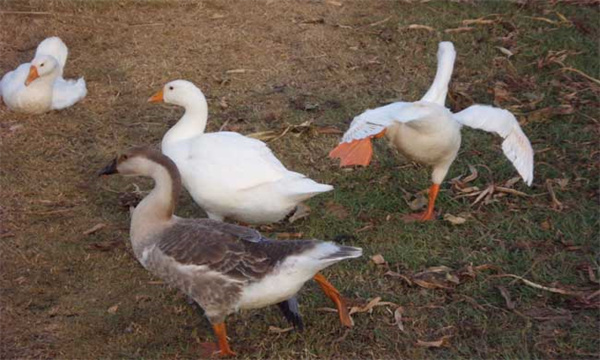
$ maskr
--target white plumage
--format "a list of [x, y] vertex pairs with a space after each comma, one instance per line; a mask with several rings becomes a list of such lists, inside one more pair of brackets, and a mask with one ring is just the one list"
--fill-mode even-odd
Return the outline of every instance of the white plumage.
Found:
[[318, 183], [302, 174], [288, 170], [274, 155], [264, 142], [233, 132], [224, 132], [204, 133], [208, 114], [206, 99], [200, 90], [192, 83], [182, 80], [177, 80], [166, 84], [156, 101], [160, 100], [185, 107], [186, 112], [179, 122], [164, 135], [162, 142], [162, 151], [176, 163], [181, 173], [184, 185], [196, 202], [206, 211], [210, 218], [221, 220], [229, 218], [251, 224], [273, 223], [281, 220], [296, 208], [299, 203], [320, 193], [332, 190], [332, 186]]
[[474, 105], [453, 115], [444, 105], [456, 55], [453, 45], [449, 42], [443, 42], [439, 44], [437, 72], [433, 84], [421, 100], [413, 103], [405, 102], [398, 102], [366, 111], [354, 118], [349, 128], [343, 136], [339, 146], [330, 153], [330, 157], [339, 157], [342, 161], [341, 165], [367, 165], [371, 158], [370, 138], [383, 133], [400, 152], [412, 159], [433, 167], [432, 179], [434, 186], [430, 192], [430, 205], [421, 220], [429, 220], [433, 213], [433, 204], [439, 188], [458, 152], [461, 142], [460, 129], [461, 125], [496, 133], [505, 139], [501, 149], [514, 166], [527, 185], [531, 185], [533, 180], [533, 150], [527, 137], [523, 132], [516, 119], [509, 111], [484, 105]]
[[[68, 49], [59, 37], [52, 37], [44, 40], [38, 46], [34, 58], [31, 63], [22, 64], [14, 70], [5, 74], [0, 82], [0, 95], [5, 103], [11, 110], [28, 113], [42, 113], [52, 110], [59, 110], [71, 106], [86, 96], [87, 92], [85, 81], [82, 77], [77, 80], [65, 80], [62, 76], [68, 55]], [[27, 81], [32, 81], [26, 86]]]

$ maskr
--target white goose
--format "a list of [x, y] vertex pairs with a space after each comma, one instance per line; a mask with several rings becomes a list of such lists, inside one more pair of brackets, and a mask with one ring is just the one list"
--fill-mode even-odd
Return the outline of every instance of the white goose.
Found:
[[533, 178], [533, 150], [530, 143], [513, 114], [506, 110], [483, 105], [474, 105], [455, 114], [451, 113], [444, 105], [456, 55], [452, 42], [441, 42], [439, 46], [437, 72], [432, 86], [421, 100], [416, 102], [398, 102], [367, 111], [354, 118], [348, 130], [343, 136], [341, 143], [329, 153], [329, 157], [341, 159], [340, 166], [360, 165], [367, 166], [372, 158], [372, 151], [371, 139], [386, 135], [389, 140], [402, 154], [415, 161], [432, 166], [433, 170], [427, 211], [410, 216], [422, 221], [434, 219], [434, 204], [439, 191], [440, 185], [457, 155], [461, 142], [461, 125], [496, 133], [505, 139], [502, 144], [503, 152], [512, 163], [526, 184], [531, 185]]
[[294, 296], [309, 279], [313, 278], [323, 287], [333, 291], [317, 272], [342, 260], [360, 257], [363, 253], [360, 248], [313, 240], [272, 241], [264, 237], [257, 231], [249, 228], [208, 219], [186, 219], [175, 216], [174, 212], [181, 188], [180, 174], [174, 162], [158, 151], [148, 148], [133, 148], [115, 159], [101, 171], [99, 175], [109, 175], [117, 173], [127, 176], [140, 176], [151, 177], [155, 182], [154, 189], [139, 204], [132, 213], [130, 234], [132, 247], [136, 258], [146, 269], [182, 291], [201, 306], [212, 325], [218, 340], [218, 348], [222, 356], [235, 355], [228, 344], [224, 318], [240, 309], [255, 309], [283, 302]]
[[35, 114], [47, 112], [51, 110], [59, 110], [71, 106], [86, 96], [87, 91], [85, 82], [83, 78], [76, 80], [65, 80], [62, 76], [68, 53], [68, 49], [62, 40], [57, 37], [50, 37], [41, 42], [38, 46], [33, 60], [29, 63], [22, 64], [13, 71], [6, 73], [0, 82], [0, 95], [9, 109], [16, 111]]
[[177, 80], [166, 84], [163, 89], [148, 100], [152, 102], [164, 102], [185, 107], [185, 114], [164, 136], [162, 142], [162, 152], [176, 163], [182, 175], [183, 183], [197, 204], [203, 208], [211, 219], [221, 220], [228, 218], [250, 224], [265, 224], [278, 222], [294, 211], [299, 203], [320, 193], [332, 190], [332, 186], [318, 183], [301, 174], [287, 170], [284, 166], [273, 154], [264, 142], [233, 132], [222, 132], [204, 133], [208, 115], [207, 103], [202, 91], [189, 81]]

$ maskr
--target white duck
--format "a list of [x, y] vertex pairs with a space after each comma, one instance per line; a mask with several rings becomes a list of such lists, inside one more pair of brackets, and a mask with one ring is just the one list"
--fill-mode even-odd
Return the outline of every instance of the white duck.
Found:
[[87, 91], [85, 82], [83, 78], [76, 80], [65, 80], [62, 76], [68, 53], [68, 49], [62, 40], [57, 37], [50, 37], [41, 42], [38, 46], [33, 60], [29, 63], [22, 64], [14, 70], [5, 74], [0, 82], [0, 95], [9, 109], [16, 111], [35, 114], [47, 112], [51, 110], [59, 110], [71, 106], [86, 96]]
[[427, 211], [411, 216], [422, 221], [434, 219], [434, 205], [441, 183], [444, 179], [459, 150], [461, 142], [461, 125], [496, 133], [505, 139], [502, 144], [503, 152], [512, 163], [526, 184], [531, 185], [533, 178], [533, 150], [530, 143], [513, 114], [506, 110], [483, 105], [474, 105], [455, 114], [451, 113], [444, 105], [450, 79], [456, 55], [452, 42], [441, 42], [439, 46], [437, 72], [432, 86], [421, 100], [416, 102], [398, 102], [367, 111], [354, 118], [348, 130], [343, 136], [341, 143], [329, 153], [329, 157], [342, 159], [340, 166], [360, 165], [366, 166], [370, 163], [372, 152], [371, 138], [376, 138], [385, 135], [389, 140], [402, 154], [415, 161], [432, 166], [433, 170]]
[[301, 174], [287, 170], [263, 142], [234, 132], [222, 132], [204, 133], [208, 115], [207, 103], [202, 91], [189, 81], [178, 80], [167, 83], [159, 92], [149, 99], [150, 102], [164, 102], [185, 107], [185, 114], [164, 136], [162, 142], [162, 151], [176, 163], [182, 175], [183, 183], [197, 204], [203, 208], [211, 219], [221, 220], [228, 218], [250, 224], [265, 224], [278, 222], [294, 211], [299, 203], [316, 195], [333, 189], [331, 185], [320, 184]]
[[100, 175], [121, 174], [127, 176], [142, 176], [154, 178], [155, 186], [151, 193], [142, 200], [132, 213], [130, 234], [133, 251], [139, 262], [148, 270], [185, 293], [201, 306], [212, 325], [217, 339], [221, 356], [236, 355], [229, 346], [226, 334], [225, 317], [242, 309], [255, 309], [283, 302], [295, 295], [307, 281], [313, 278], [323, 287], [329, 284], [321, 282], [319, 271], [342, 260], [361, 257], [362, 249], [316, 240], [301, 240], [277, 241], [269, 240], [253, 229], [208, 219], [186, 219], [175, 216], [174, 212], [181, 188], [180, 174], [174, 162], [158, 151], [148, 148], [133, 148], [115, 159], [101, 171]]

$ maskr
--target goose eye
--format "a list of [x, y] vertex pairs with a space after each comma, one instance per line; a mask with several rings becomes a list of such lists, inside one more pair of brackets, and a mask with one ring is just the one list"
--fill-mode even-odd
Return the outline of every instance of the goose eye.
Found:
[[169, 90], [173, 90], [174, 88], [175, 87], [171, 86], [170, 85]]
[[40, 67], [43, 67], [44, 65], [44, 63], [40, 64]]
[[124, 154], [122, 155], [121, 156], [121, 161], [124, 161], [128, 159], [128, 155]]

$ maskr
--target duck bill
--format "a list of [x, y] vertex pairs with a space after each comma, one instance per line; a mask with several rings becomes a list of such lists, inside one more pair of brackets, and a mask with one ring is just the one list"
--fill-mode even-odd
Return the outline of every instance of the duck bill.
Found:
[[118, 173], [117, 166], [117, 158], [114, 158], [112, 162], [103, 168], [98, 174], [98, 176], [109, 175], [115, 174]]
[[164, 101], [163, 94], [163, 90], [161, 90], [148, 99], [148, 102], [153, 103], [161, 102]]
[[32, 65], [30, 68], [28, 76], [26, 79], [25, 84], [27, 87], [32, 82], [38, 78], [39, 78], [39, 74], [36, 67]]

